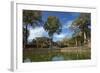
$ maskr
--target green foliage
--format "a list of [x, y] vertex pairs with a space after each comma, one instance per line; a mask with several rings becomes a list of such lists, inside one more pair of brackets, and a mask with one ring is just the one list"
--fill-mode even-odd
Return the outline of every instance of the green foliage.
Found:
[[50, 35], [51, 41], [51, 45], [50, 43], [51, 46], [50, 47], [52, 48], [52, 42], [53, 34], [55, 33], [59, 34], [61, 31], [61, 26], [60, 22], [58, 18], [54, 16], [49, 16], [43, 27], [44, 27], [44, 28], [48, 33], [49, 37]]
[[[90, 26], [91, 26], [91, 14], [89, 13], [80, 13], [80, 15], [74, 22], [73, 20], [72, 27], [72, 28], [74, 31], [73, 37], [78, 40], [76, 40], [77, 42], [80, 41], [81, 43], [86, 41], [86, 40], [90, 39], [90, 34], [91, 30], [90, 32], [91, 29], [87, 27]], [[77, 39], [78, 38], [80, 39]]]
[[[27, 39], [29, 35], [28, 26], [30, 23], [32, 27], [33, 25], [33, 27], [36, 26], [38, 20], [39, 22], [43, 20], [42, 19], [41, 11], [37, 11], [29, 10], [23, 10], [23, 43], [24, 41], [26, 45], [27, 43]], [[34, 25], [34, 23], [35, 23], [35, 24]]]
[[49, 16], [47, 20], [44, 25], [44, 28], [48, 33], [50, 37], [53, 36], [54, 33], [58, 33], [58, 35], [61, 31], [61, 26], [60, 22], [58, 18], [54, 16]]
[[23, 22], [24, 22], [28, 24], [36, 23], [36, 21], [41, 21], [42, 15], [41, 16], [41, 11], [37, 11], [29, 10], [23, 10]]
[[90, 23], [91, 25], [91, 14], [89, 13], [81, 13], [79, 17], [72, 23], [72, 26], [79, 27], [81, 29], [88, 26]]

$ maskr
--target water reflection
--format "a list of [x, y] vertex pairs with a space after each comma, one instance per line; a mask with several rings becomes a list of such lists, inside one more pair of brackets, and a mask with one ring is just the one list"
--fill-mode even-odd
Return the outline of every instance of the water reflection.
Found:
[[28, 58], [27, 58], [23, 61], [26, 62], [30, 62], [32, 61]]
[[52, 61], [60, 61], [64, 60], [64, 57], [62, 56], [54, 56], [52, 59]]

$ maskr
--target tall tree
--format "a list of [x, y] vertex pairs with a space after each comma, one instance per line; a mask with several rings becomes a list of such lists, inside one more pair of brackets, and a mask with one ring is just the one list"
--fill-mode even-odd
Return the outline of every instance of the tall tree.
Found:
[[[80, 13], [80, 15], [72, 24], [73, 29], [74, 27], [74, 31], [78, 29], [77, 28], [80, 30], [79, 34], [81, 32], [83, 34], [80, 35], [82, 39], [83, 37], [84, 39], [84, 43], [86, 43], [86, 42], [90, 36], [90, 30], [89, 26], [91, 26], [91, 14], [89, 13]], [[88, 38], [87, 39], [87, 37], [88, 37]]]
[[[23, 29], [23, 48], [25, 48], [25, 44], [27, 43], [26, 38], [27, 40], [26, 36], [27, 38], [29, 34], [29, 31], [24, 28]], [[27, 33], [26, 34], [26, 32], [27, 32]]]
[[[42, 15], [41, 15], [41, 11], [33, 11], [33, 10], [23, 10], [23, 31], [25, 27], [26, 30], [25, 30], [25, 34], [23, 32], [24, 36], [22, 36], [26, 38], [25, 42], [26, 41], [26, 44], [27, 44], [27, 38], [28, 38], [27, 32], [28, 33], [28, 25], [30, 25], [34, 27], [36, 26], [37, 22], [39, 21], [40, 22], [42, 21]], [[26, 35], [25, 35], [26, 34]], [[24, 41], [24, 40], [23, 40]]]
[[59, 34], [61, 31], [61, 27], [62, 27], [59, 19], [55, 16], [49, 16], [47, 20], [44, 25], [44, 29], [47, 31], [49, 36], [50, 36], [51, 42], [51, 47], [52, 49], [52, 44], [53, 34], [55, 33]]

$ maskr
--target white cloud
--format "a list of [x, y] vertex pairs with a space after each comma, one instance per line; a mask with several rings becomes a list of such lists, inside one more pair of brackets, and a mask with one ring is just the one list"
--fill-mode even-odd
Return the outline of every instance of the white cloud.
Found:
[[68, 21], [64, 24], [62, 28], [65, 29], [69, 29], [67, 28], [71, 27], [71, 25], [73, 21], [71, 20], [69, 21]]
[[65, 36], [65, 34], [61, 33], [63, 34], [55, 34], [54, 37], [59, 38], [64, 38]]
[[33, 40], [31, 39], [36, 39], [36, 37], [44, 37], [42, 36], [49, 34], [42, 28], [44, 27], [40, 27], [32, 28], [33, 27], [29, 28], [29, 34], [28, 41], [31, 42]]
[[59, 41], [66, 37], [66, 34], [62, 33], [60, 34], [54, 34], [53, 39], [53, 41]]

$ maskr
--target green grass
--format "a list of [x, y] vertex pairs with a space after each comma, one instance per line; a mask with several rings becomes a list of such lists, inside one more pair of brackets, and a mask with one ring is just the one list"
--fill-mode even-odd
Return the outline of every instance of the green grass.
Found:
[[91, 59], [91, 49], [87, 48], [87, 49], [84, 50], [86, 51], [80, 50], [82, 51], [77, 51], [73, 50], [69, 52], [56, 52], [42, 53], [36, 53], [31, 51], [29, 52], [30, 51], [24, 52], [23, 53], [23, 60], [27, 58], [31, 59], [32, 62], [36, 62], [45, 61], [52, 61], [52, 57], [56, 56], [60, 56], [60, 55], [64, 57], [64, 60], [80, 60]]

